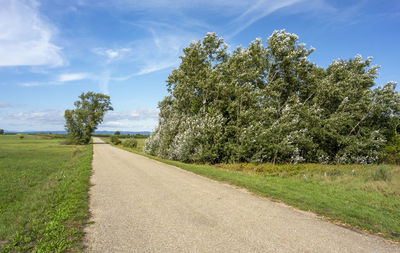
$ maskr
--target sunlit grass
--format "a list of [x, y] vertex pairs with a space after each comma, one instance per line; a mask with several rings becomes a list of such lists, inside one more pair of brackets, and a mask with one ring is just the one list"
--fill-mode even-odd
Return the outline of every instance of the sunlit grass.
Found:
[[0, 136], [0, 248], [2, 252], [15, 252], [26, 251], [49, 252], [69, 250], [78, 252], [81, 248], [80, 241], [83, 235], [82, 228], [88, 215], [88, 191], [92, 154], [92, 146], [75, 146], [59, 145], [62, 139], [49, 136], [37, 136], [25, 135], [23, 139], [15, 135]]

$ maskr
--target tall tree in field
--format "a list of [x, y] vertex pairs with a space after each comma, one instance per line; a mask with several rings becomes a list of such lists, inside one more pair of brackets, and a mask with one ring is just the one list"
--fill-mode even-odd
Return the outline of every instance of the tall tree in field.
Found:
[[110, 97], [101, 93], [87, 92], [88, 93], [83, 93], [79, 96], [79, 100], [74, 103], [76, 109], [70, 110], [66, 110], [64, 116], [66, 121], [65, 128], [67, 132], [73, 143], [78, 144], [88, 144], [91, 138], [92, 134], [97, 128], [97, 127], [103, 120], [104, 115], [106, 111], [113, 110], [111, 106]]

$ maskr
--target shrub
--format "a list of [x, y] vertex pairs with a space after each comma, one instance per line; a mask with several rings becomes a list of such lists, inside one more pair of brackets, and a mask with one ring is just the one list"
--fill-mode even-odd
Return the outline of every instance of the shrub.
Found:
[[136, 139], [132, 138], [131, 138], [124, 140], [122, 143], [123, 146], [125, 147], [132, 148], [136, 148], [138, 143]]
[[400, 135], [398, 134], [396, 134], [385, 146], [383, 150], [383, 161], [387, 163], [394, 164], [400, 164]]
[[117, 145], [121, 144], [121, 140], [117, 137], [118, 136], [112, 135], [110, 138], [111, 143]]
[[379, 166], [371, 168], [368, 174], [367, 175], [367, 179], [375, 181], [390, 181], [392, 177], [391, 171], [389, 166], [385, 165], [379, 165]]
[[24, 138], [24, 135], [20, 135], [19, 138], [22, 139]]
[[65, 139], [66, 140], [61, 141], [61, 144], [66, 145], [73, 145], [77, 143], [77, 140], [72, 137], [74, 136], [68, 135], [67, 136]]

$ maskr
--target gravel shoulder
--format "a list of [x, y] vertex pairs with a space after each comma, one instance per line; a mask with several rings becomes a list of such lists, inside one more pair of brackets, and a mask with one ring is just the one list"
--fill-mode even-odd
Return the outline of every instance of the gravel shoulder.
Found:
[[296, 210], [286, 205], [253, 195], [242, 189], [202, 177], [175, 167], [158, 162], [108, 145], [98, 138], [94, 138], [93, 174], [91, 178], [92, 186], [89, 193], [90, 197], [91, 224], [86, 227], [86, 251], [91, 252], [400, 252], [400, 246], [388, 243], [382, 238], [368, 234], [350, 230], [319, 219], [312, 213]]

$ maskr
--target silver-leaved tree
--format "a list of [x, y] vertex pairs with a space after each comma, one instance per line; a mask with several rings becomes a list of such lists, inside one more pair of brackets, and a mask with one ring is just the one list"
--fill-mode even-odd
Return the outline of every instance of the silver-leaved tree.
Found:
[[213, 33], [208, 33], [202, 41], [194, 42], [184, 49], [179, 68], [172, 71], [167, 81], [168, 95], [159, 103], [160, 115], [158, 127], [146, 142], [145, 152], [165, 158], [191, 162], [281, 162], [360, 163], [373, 163], [380, 159], [385, 144], [397, 136], [400, 122], [400, 94], [395, 90], [396, 84], [391, 82], [382, 87], [374, 88], [378, 67], [372, 66], [370, 57], [364, 60], [358, 55], [348, 60], [337, 60], [325, 69], [318, 66], [307, 59], [314, 49], [307, 49], [304, 44], [299, 43], [296, 35], [281, 30], [273, 32], [264, 46], [259, 38], [251, 43], [248, 48], [238, 48], [230, 54], [223, 40]]

